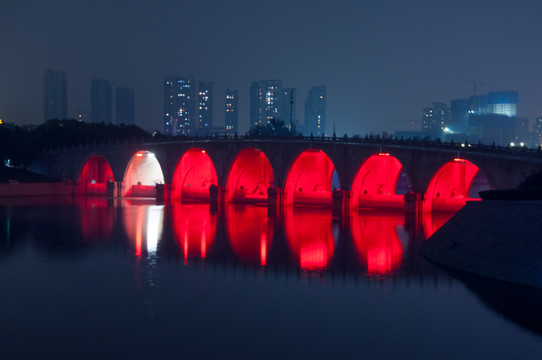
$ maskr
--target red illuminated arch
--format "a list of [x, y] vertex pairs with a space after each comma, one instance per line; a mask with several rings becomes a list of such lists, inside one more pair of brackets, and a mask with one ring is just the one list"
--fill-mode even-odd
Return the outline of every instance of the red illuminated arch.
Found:
[[442, 166], [432, 178], [425, 195], [425, 210], [450, 211], [456, 210], [464, 205], [467, 200], [478, 200], [475, 198], [470, 198], [469, 194], [471, 186], [479, 170], [478, 166], [467, 160], [457, 158], [452, 161], [448, 162]]
[[310, 149], [303, 152], [299, 155], [290, 168], [285, 185], [285, 203], [299, 205], [324, 205], [331, 204], [331, 188], [334, 165], [330, 159], [323, 151]]
[[164, 178], [160, 164], [153, 153], [146, 151], [138, 151], [131, 159], [124, 174], [123, 185], [124, 187], [123, 196], [156, 197], [155, 185], [164, 183]]
[[266, 202], [268, 197], [267, 194], [267, 189], [273, 185], [273, 171], [270, 162], [264, 153], [260, 150], [253, 148], [245, 148], [237, 156], [230, 170], [226, 186], [226, 195], [228, 201], [237, 202]]
[[273, 238], [273, 227], [267, 215], [268, 210], [266, 207], [244, 206], [228, 206], [226, 210], [226, 224], [231, 246], [236, 255], [243, 261], [254, 263], [258, 263], [264, 267], [267, 263], [267, 259], [271, 246]]
[[401, 175], [403, 167], [399, 160], [387, 153], [381, 153], [371, 156], [361, 165], [354, 179], [352, 186], [352, 198], [351, 205], [356, 208], [361, 207], [396, 209], [404, 208], [404, 203], [403, 194], [396, 194], [398, 181]]
[[332, 231], [332, 213], [326, 209], [318, 208], [294, 208], [290, 207], [286, 209], [284, 218], [286, 235], [288, 243], [293, 254], [299, 261], [301, 269], [306, 270], [324, 270], [333, 256], [335, 245], [334, 237]]
[[402, 262], [404, 250], [396, 229], [403, 227], [404, 217], [402, 214], [379, 214], [372, 216], [367, 215], [351, 217], [351, 228], [353, 240], [356, 250], [362, 262], [366, 264], [369, 273], [378, 274], [386, 274], [398, 269]]
[[217, 177], [215, 168], [210, 158], [205, 150], [194, 148], [187, 151], [178, 162], [173, 178], [172, 189], [172, 199], [195, 200], [204, 200], [208, 201], [210, 198], [209, 187], [213, 184], [217, 185]]
[[108, 181], [114, 181], [113, 174], [110, 166], [103, 156], [93, 155], [86, 162], [79, 177], [79, 192], [90, 194], [106, 194], [107, 190], [106, 185]]
[[205, 204], [177, 204], [172, 207], [172, 218], [176, 240], [180, 247], [185, 260], [191, 257], [202, 258], [206, 257], [216, 238], [216, 215], [210, 213], [209, 205]]

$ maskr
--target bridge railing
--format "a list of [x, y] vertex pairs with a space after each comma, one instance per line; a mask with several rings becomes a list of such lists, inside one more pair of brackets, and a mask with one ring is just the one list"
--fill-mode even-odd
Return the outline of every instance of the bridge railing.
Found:
[[384, 146], [389, 145], [393, 146], [416, 147], [453, 150], [463, 152], [477, 152], [520, 155], [525, 156], [542, 156], [542, 151], [541, 147], [531, 148], [524, 146], [500, 146], [494, 144], [490, 145], [479, 143], [472, 144], [467, 142], [445, 142], [438, 140], [404, 138], [399, 138], [391, 136], [367, 135], [363, 137], [359, 135], [349, 136], [345, 135], [341, 137], [333, 136], [328, 137], [320, 136], [305, 136], [301, 135], [293, 136], [261, 136], [239, 135], [179, 136], [171, 137], [162, 135], [139, 139], [127, 139], [97, 143], [73, 144], [70, 146], [42, 149], [37, 153], [41, 155], [68, 151], [101, 148], [108, 146], [115, 146], [133, 144], [166, 143], [174, 143], [192, 141], [250, 141], [254, 140], [269, 141], [281, 141], [304, 142], [329, 143], [372, 144], [370, 145]]

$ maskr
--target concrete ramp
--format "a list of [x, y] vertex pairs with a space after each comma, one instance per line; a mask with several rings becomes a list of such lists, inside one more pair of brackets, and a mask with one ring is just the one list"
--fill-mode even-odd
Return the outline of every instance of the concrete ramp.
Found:
[[542, 201], [481, 201], [469, 202], [454, 216], [423, 244], [420, 250], [423, 256], [436, 263], [454, 269], [513, 283], [542, 288]]

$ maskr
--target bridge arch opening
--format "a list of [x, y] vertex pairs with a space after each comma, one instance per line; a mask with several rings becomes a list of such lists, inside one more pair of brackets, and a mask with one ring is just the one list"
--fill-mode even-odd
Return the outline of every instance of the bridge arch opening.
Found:
[[215, 168], [211, 159], [204, 149], [197, 148], [192, 148], [184, 153], [177, 165], [174, 173], [172, 185], [172, 199], [206, 201], [210, 201], [210, 196], [209, 187], [212, 185], [217, 185], [217, 177]]
[[123, 196], [146, 197], [156, 197], [156, 184], [164, 184], [164, 176], [160, 164], [153, 153], [146, 151], [138, 151], [130, 160], [126, 169], [123, 181], [124, 190], [123, 191]]
[[360, 167], [354, 179], [351, 190], [352, 196], [351, 206], [355, 208], [404, 209], [404, 194], [408, 191], [410, 184], [407, 176], [400, 161], [396, 158], [387, 153], [381, 153], [370, 156]]
[[239, 152], [232, 165], [229, 173], [226, 185], [226, 200], [231, 202], [242, 203], [250, 203], [267, 202], [267, 189], [273, 185], [274, 174], [270, 163], [267, 157], [261, 150], [254, 148], [245, 148]]
[[465, 159], [455, 158], [442, 166], [435, 174], [430, 182], [425, 195], [425, 210], [430, 211], [456, 211], [460, 208], [465, 205], [466, 201], [479, 200], [478, 192], [490, 188], [487, 178], [480, 170], [478, 166]]
[[333, 178], [337, 179], [334, 165], [330, 158], [321, 150], [310, 149], [302, 152], [296, 159], [292, 165], [288, 173], [285, 186], [285, 204], [290, 205], [330, 205], [332, 201], [332, 190]]
[[93, 155], [87, 159], [79, 177], [78, 185], [80, 193], [106, 195], [107, 193], [107, 183], [114, 181], [113, 173], [109, 164], [103, 156], [97, 155]]

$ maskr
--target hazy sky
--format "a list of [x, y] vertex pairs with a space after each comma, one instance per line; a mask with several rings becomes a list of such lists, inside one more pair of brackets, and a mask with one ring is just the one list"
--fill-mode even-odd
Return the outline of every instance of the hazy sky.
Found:
[[419, 129], [423, 108], [435, 101], [448, 102], [454, 98], [464, 98], [473, 94], [473, 86], [468, 82], [477, 79], [485, 84], [478, 87], [478, 93], [501, 90], [519, 90], [518, 114], [532, 119], [542, 113], [542, 0], [493, 1], [395, 0], [366, 1], [326, 0], [302, 1], [218, 0], [214, 1], [106, 0], [0, 0], [0, 119], [21, 124], [43, 122], [43, 78], [46, 68], [65, 71], [68, 79], [68, 115], [73, 117], [78, 109], [90, 110], [90, 86], [92, 78], [106, 78], [115, 86], [133, 87], [136, 95], [136, 124], [148, 130], [162, 130], [163, 80], [167, 74], [194, 75], [197, 81], [213, 81], [215, 86], [215, 123], [223, 124], [223, 93], [226, 88], [238, 89], [240, 93], [240, 126], [243, 131], [248, 127], [250, 82], [259, 79], [281, 79], [284, 86], [298, 88], [297, 117], [302, 119], [305, 100], [311, 85], [326, 85], [328, 133], [335, 121], [337, 134]]

